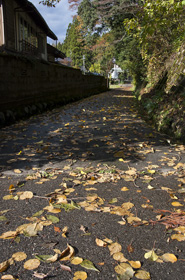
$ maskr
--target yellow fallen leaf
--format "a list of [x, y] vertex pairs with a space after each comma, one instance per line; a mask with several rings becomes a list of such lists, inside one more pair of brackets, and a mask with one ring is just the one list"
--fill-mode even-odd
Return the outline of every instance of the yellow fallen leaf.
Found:
[[125, 225], [126, 223], [126, 221], [119, 221], [117, 222], [121, 225]]
[[2, 239], [9, 239], [13, 238], [18, 234], [17, 231], [10, 231], [3, 233], [0, 237]]
[[141, 262], [139, 261], [129, 261], [129, 263], [133, 268], [137, 269], [141, 267]]
[[125, 202], [127, 203], [123, 203], [121, 206], [121, 208], [125, 209], [123, 210], [128, 210], [132, 208], [133, 206], [134, 208], [134, 204], [130, 202]]
[[66, 225], [62, 230], [62, 237], [66, 238], [66, 234], [68, 230], [68, 227]]
[[19, 174], [23, 172], [19, 169], [14, 169], [14, 173], [15, 173]]
[[14, 197], [11, 193], [10, 195], [7, 195], [3, 197], [3, 200], [7, 200], [14, 199]]
[[87, 279], [87, 273], [83, 271], [76, 271], [74, 274], [73, 280], [83, 280]]
[[126, 263], [121, 263], [115, 267], [116, 274], [117, 273], [121, 275], [124, 275], [128, 277], [128, 275], [131, 279], [132, 278], [135, 272], [134, 271], [130, 265]]
[[56, 253], [55, 255], [47, 259], [47, 262], [50, 263], [56, 262], [58, 258], [58, 254]]
[[28, 270], [32, 270], [38, 268], [40, 264], [40, 261], [37, 259], [30, 259], [24, 263], [24, 268]]
[[48, 212], [53, 213], [55, 213], [56, 214], [61, 212], [61, 209], [57, 208], [53, 208], [53, 209], [48, 210]]
[[177, 240], [180, 241], [178, 242], [185, 241], [185, 235], [181, 234], [173, 234], [171, 237], [172, 240]]
[[10, 264], [9, 260], [7, 260], [1, 263], [0, 264], [0, 272], [3, 272], [7, 270], [10, 265]]
[[145, 253], [144, 257], [146, 258], [144, 259], [148, 259], [152, 261], [156, 261], [158, 258], [158, 257], [154, 251], [155, 250], [152, 250], [150, 251], [146, 253]]
[[150, 277], [150, 273], [144, 270], [138, 270], [134, 276], [139, 279], [146, 280], [152, 279]]
[[179, 226], [179, 227], [172, 229], [175, 231], [179, 231], [177, 232], [184, 233], [185, 235], [185, 226]]
[[12, 275], [8, 274], [10, 275], [4, 275], [0, 278], [3, 280], [14, 280], [17, 279], [12, 276]]
[[20, 200], [31, 199], [33, 197], [33, 193], [30, 191], [26, 191], [22, 193], [19, 198]]
[[109, 245], [108, 246], [110, 253], [110, 255], [112, 255], [116, 253], [121, 251], [122, 250], [122, 246], [118, 243], [117, 242], [113, 243]]
[[19, 261], [18, 262], [23, 260], [27, 258], [27, 255], [23, 252], [17, 252], [13, 254], [12, 257], [15, 261]]
[[78, 265], [83, 262], [83, 259], [79, 257], [75, 257], [71, 260], [71, 264]]
[[139, 222], [142, 220], [140, 218], [132, 216], [129, 216], [127, 219], [127, 221], [130, 225], [131, 224], [134, 222]]
[[171, 206], [179, 207], [184, 206], [184, 205], [176, 201], [171, 203], [173, 205]]
[[126, 187], [123, 187], [122, 186], [121, 191], [127, 191], [130, 190]]
[[106, 247], [107, 245], [108, 244], [104, 241], [100, 239], [96, 238], [96, 240], [95, 240], [97, 245], [101, 247]]
[[162, 260], [166, 262], [170, 262], [173, 263], [177, 261], [177, 258], [174, 254], [166, 253], [161, 256]]
[[120, 262], [127, 262], [128, 261], [124, 256], [122, 252], [118, 252], [113, 254], [113, 259]]
[[109, 244], [112, 244], [114, 242], [112, 240], [108, 238], [104, 238], [103, 240]]

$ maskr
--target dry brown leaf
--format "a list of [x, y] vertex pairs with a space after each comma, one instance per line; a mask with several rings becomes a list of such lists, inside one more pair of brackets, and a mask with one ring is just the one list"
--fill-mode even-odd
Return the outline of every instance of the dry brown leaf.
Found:
[[112, 255], [121, 251], [122, 250], [122, 246], [118, 243], [116, 242], [114, 243], [113, 243], [109, 245], [108, 246], [110, 253], [110, 255]]
[[27, 255], [23, 252], [17, 252], [13, 254], [12, 257], [14, 260], [18, 262], [23, 260], [27, 258]]
[[66, 225], [62, 230], [62, 237], [66, 238], [67, 237], [66, 234], [68, 231], [68, 227]]
[[65, 261], [69, 260], [73, 257], [75, 252], [73, 247], [68, 244], [67, 247], [62, 253], [59, 258], [61, 261]]
[[60, 265], [61, 269], [65, 271], [71, 272], [71, 268], [68, 266], [61, 264]]
[[0, 272], [3, 272], [7, 270], [10, 265], [10, 264], [9, 260], [7, 260], [1, 263], [0, 264]]
[[30, 259], [24, 263], [24, 268], [28, 270], [32, 270], [38, 268], [40, 264], [40, 261], [37, 259]]

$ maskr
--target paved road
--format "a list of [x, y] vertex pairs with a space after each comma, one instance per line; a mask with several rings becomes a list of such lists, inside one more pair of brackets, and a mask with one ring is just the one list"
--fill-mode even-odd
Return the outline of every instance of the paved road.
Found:
[[[0, 263], [11, 259], [8, 263], [2, 265], [4, 271], [2, 275], [10, 274], [16, 279], [48, 279], [44, 275], [52, 279], [87, 279], [75, 276], [75, 272], [82, 271], [87, 274], [88, 279], [94, 280], [121, 279], [134, 279], [177, 280], [185, 278], [184, 253], [185, 248], [184, 244], [185, 236], [184, 202], [185, 164], [185, 146], [174, 143], [165, 135], [161, 135], [144, 122], [137, 114], [134, 109], [134, 96], [127, 86], [120, 89], [115, 89], [63, 107], [15, 124], [0, 130], [1, 143], [0, 147], [1, 197], [0, 217], [1, 229], [1, 250]], [[35, 255], [56, 255], [51, 261], [45, 262], [41, 261], [37, 269], [28, 269], [23, 266], [30, 259], [35, 259]], [[17, 261], [15, 256], [12, 264], [12, 255], [17, 252], [23, 252], [27, 255], [21, 261]], [[84, 260], [90, 260], [99, 271], [94, 271]], [[82, 259], [74, 259], [78, 264], [74, 264], [71, 260], [74, 254]], [[146, 259], [148, 250], [152, 255], [153, 261]], [[11, 236], [2, 234], [8, 231], [14, 231]], [[61, 252], [67, 248], [68, 244], [70, 245], [65, 253], [66, 260]], [[163, 255], [168, 252], [174, 255]], [[25, 228], [20, 230], [21, 224]], [[153, 251], [157, 254], [156, 260]]]

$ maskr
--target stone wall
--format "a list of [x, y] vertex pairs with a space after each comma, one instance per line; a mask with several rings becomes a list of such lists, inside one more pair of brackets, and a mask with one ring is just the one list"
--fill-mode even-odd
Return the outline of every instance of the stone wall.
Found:
[[[70, 68], [56, 64], [52, 64], [35, 60], [22, 57], [4, 54], [0, 54], [0, 112], [9, 117], [10, 118], [16, 118], [20, 115], [27, 113], [31, 110], [33, 111], [39, 108], [41, 109], [49, 104], [64, 104], [71, 101], [77, 100], [90, 95], [99, 93], [107, 90], [107, 81], [103, 76], [83, 75], [81, 71], [77, 69]], [[3, 116], [1, 113], [0, 120], [3, 121]]]

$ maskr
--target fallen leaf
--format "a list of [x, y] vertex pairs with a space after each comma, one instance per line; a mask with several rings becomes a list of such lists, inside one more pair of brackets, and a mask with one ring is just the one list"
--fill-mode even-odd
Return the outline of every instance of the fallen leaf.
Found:
[[145, 280], [149, 280], [150, 278], [150, 273], [144, 270], [138, 270], [134, 276], [139, 279]]
[[15, 278], [11, 275], [3, 275], [1, 278], [1, 279], [6, 280], [16, 280], [16, 278]]
[[137, 269], [141, 267], [141, 262], [139, 261], [129, 261], [129, 263], [133, 268]]
[[166, 253], [161, 256], [162, 260], [166, 262], [170, 262], [173, 263], [177, 261], [177, 258], [174, 254]]
[[117, 273], [121, 275], [124, 275], [126, 279], [128, 279], [132, 278], [135, 272], [134, 271], [130, 265], [126, 263], [121, 263], [115, 267], [116, 274]]
[[177, 240], [181, 242], [181, 241], [185, 241], [185, 235], [181, 234], [173, 234], [171, 237], [172, 240]]
[[87, 273], [83, 271], [76, 271], [74, 274], [73, 280], [83, 280], [87, 279]]
[[60, 265], [61, 269], [65, 271], [71, 272], [71, 268], [68, 266], [61, 264]]
[[32, 270], [38, 268], [40, 264], [40, 261], [37, 259], [31, 259], [27, 261], [24, 263], [24, 268], [28, 270]]
[[115, 203], [119, 200], [117, 198], [113, 198], [107, 203], [111, 204]]
[[19, 174], [23, 172], [19, 169], [14, 169], [14, 173], [15, 173]]
[[20, 200], [31, 199], [33, 197], [33, 193], [30, 191], [26, 191], [22, 193], [19, 198]]
[[107, 245], [108, 244], [104, 241], [100, 239], [96, 238], [96, 240], [95, 240], [97, 245], [101, 247], [106, 247]]
[[59, 218], [55, 216], [51, 215], [46, 215], [47, 219], [48, 220], [52, 222], [53, 223], [58, 223], [59, 222]]
[[62, 230], [58, 227], [54, 226], [54, 231], [60, 233], [61, 231]]
[[2, 239], [9, 239], [13, 238], [18, 234], [17, 231], [10, 231], [3, 233], [0, 237]]
[[85, 268], [91, 270], [96, 271], [100, 272], [99, 271], [90, 260], [85, 259], [85, 261], [84, 259], [82, 263], [80, 263], [81, 266]]
[[7, 221], [7, 218], [4, 216], [0, 216], [0, 222]]
[[10, 195], [7, 195], [3, 197], [3, 200], [9, 200], [14, 199], [14, 197], [11, 193]]
[[23, 252], [17, 252], [13, 254], [12, 257], [14, 260], [18, 262], [23, 260], [27, 258], [27, 255]]
[[152, 250], [150, 251], [146, 253], [145, 252], [145, 256], [144, 254], [145, 259], [149, 259], [151, 261], [155, 261], [159, 258], [158, 257], [154, 251], [155, 250]]
[[44, 279], [44, 278], [48, 277], [48, 274], [41, 273], [35, 272], [34, 271], [33, 276], [40, 279]]
[[176, 201], [171, 203], [173, 205], [171, 206], [179, 207], [184, 206], [184, 205]]
[[52, 263], [56, 261], [58, 259], [58, 255], [57, 252], [54, 256], [52, 255], [35, 255], [35, 259], [36, 258], [41, 261], [44, 262], [48, 263]]
[[68, 244], [66, 249], [63, 251], [62, 252], [59, 258], [60, 261], [65, 261], [69, 260], [73, 257], [75, 252], [73, 247]]
[[130, 243], [127, 247], [127, 251], [130, 253], [133, 253], [134, 252], [134, 248]]
[[66, 238], [68, 236], [66, 236], [68, 229], [68, 227], [66, 225], [62, 230], [62, 237]]
[[120, 262], [127, 262], [128, 261], [124, 256], [122, 252], [118, 252], [113, 254], [113, 259]]
[[7, 270], [10, 265], [10, 264], [9, 260], [7, 260], [1, 263], [0, 264], [0, 272], [3, 272]]
[[122, 186], [121, 191], [127, 191], [130, 190], [126, 187], [123, 187]]
[[112, 255], [121, 251], [122, 250], [122, 246], [118, 243], [116, 242], [114, 243], [113, 243], [109, 245], [108, 246], [110, 253], [110, 255]]
[[71, 260], [71, 264], [78, 265], [82, 263], [83, 261], [83, 259], [79, 257], [75, 257]]

